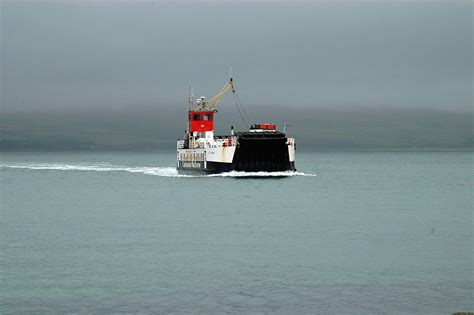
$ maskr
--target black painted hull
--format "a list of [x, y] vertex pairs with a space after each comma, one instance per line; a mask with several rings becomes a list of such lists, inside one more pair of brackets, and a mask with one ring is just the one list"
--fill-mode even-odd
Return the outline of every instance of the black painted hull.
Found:
[[233, 160], [234, 168], [236, 171], [255, 172], [269, 172], [290, 171], [294, 171], [294, 163], [290, 162], [286, 135], [280, 132], [268, 133], [261, 133], [243, 132], [237, 134], [239, 138], [238, 140], [238, 144]]

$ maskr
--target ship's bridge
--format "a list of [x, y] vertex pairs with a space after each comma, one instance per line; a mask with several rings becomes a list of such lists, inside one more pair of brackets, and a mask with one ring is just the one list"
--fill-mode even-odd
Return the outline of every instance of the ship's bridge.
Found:
[[214, 131], [214, 115], [215, 111], [189, 111], [189, 116], [188, 121], [189, 119], [189, 124], [190, 132], [201, 132]]

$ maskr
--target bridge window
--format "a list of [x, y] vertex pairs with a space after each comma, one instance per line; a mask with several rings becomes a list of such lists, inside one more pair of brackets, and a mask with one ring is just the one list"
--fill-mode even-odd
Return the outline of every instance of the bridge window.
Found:
[[213, 119], [213, 115], [211, 114], [204, 114], [204, 120], [208, 121], [212, 121]]
[[194, 114], [193, 119], [195, 121], [201, 121], [202, 119], [202, 118], [201, 114]]

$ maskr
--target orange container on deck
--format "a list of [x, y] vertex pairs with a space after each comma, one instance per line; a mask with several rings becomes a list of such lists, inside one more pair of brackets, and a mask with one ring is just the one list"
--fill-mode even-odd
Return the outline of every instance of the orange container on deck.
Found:
[[262, 123], [263, 124], [258, 124], [258, 128], [265, 130], [276, 130], [276, 124]]

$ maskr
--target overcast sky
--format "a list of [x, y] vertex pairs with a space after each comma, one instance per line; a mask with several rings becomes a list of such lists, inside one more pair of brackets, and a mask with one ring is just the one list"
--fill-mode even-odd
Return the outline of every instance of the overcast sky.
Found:
[[[187, 86], [192, 85], [196, 94], [210, 97], [225, 84], [231, 64], [240, 97], [246, 106], [271, 104], [308, 107], [419, 107], [458, 111], [472, 109], [472, 2], [461, 0], [431, 1], [357, 1], [188, 1], [85, 1], [1, 0], [2, 111], [83, 108], [109, 108], [143, 106], [186, 106]], [[224, 103], [232, 102], [230, 96]]]

